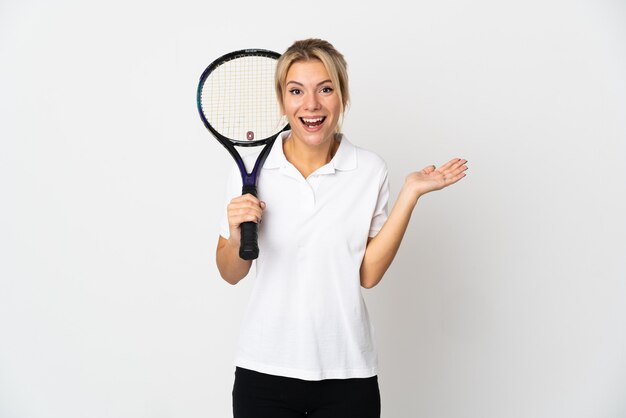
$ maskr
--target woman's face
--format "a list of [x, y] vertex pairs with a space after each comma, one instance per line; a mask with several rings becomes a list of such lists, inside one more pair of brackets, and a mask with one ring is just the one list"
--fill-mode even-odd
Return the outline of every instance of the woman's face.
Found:
[[340, 86], [334, 86], [323, 63], [317, 60], [311, 61], [301, 61], [293, 63], [288, 71], [283, 96], [283, 110], [289, 121], [293, 137], [311, 146], [317, 146], [327, 143], [333, 139], [341, 113], [341, 104], [336, 89]]

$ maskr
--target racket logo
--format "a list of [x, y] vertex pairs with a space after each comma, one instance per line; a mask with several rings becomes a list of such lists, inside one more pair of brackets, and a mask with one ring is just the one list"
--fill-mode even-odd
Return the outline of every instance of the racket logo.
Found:
[[248, 131], [246, 134], [246, 139], [249, 140], [254, 140], [254, 132], [252, 131]]

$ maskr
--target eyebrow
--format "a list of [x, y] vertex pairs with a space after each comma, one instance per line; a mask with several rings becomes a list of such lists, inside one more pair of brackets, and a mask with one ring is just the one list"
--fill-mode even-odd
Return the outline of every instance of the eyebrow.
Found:
[[[303, 86], [305, 85], [299, 82], [295, 81], [291, 80], [293, 81], [289, 81], [285, 84], [287, 85], [291, 84], [295, 84], [299, 86]], [[322, 81], [317, 84], [317, 86], [319, 86], [325, 83], [329, 83], [328, 82], [332, 83], [332, 80], [328, 79], [323, 81]]]

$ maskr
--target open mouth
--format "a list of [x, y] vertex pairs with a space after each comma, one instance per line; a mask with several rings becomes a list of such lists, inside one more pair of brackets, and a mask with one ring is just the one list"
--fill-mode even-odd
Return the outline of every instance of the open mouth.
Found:
[[308, 118], [300, 117], [301, 122], [306, 126], [310, 128], [314, 128], [319, 126], [323, 124], [326, 118], [327, 117], [322, 117]]

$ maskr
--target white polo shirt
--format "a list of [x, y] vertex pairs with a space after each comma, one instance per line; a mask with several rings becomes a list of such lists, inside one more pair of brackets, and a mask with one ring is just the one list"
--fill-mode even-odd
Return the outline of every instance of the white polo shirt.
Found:
[[[247, 279], [255, 281], [248, 309], [245, 315], [234, 365], [268, 374], [311, 380], [338, 378], [370, 377], [377, 374], [377, 354], [372, 328], [361, 292], [359, 272], [368, 238], [376, 235], [387, 218], [388, 184], [386, 163], [376, 154], [354, 146], [343, 136], [339, 134], [340, 145], [333, 159], [305, 179], [285, 157], [281, 144], [290, 132], [284, 132], [276, 141], [262, 169], [258, 183], [259, 198], [267, 204], [259, 230], [260, 257], [256, 260], [256, 277]], [[241, 194], [241, 177], [235, 165], [227, 189], [227, 202]], [[219, 232], [225, 239], [230, 235], [225, 212]]]

